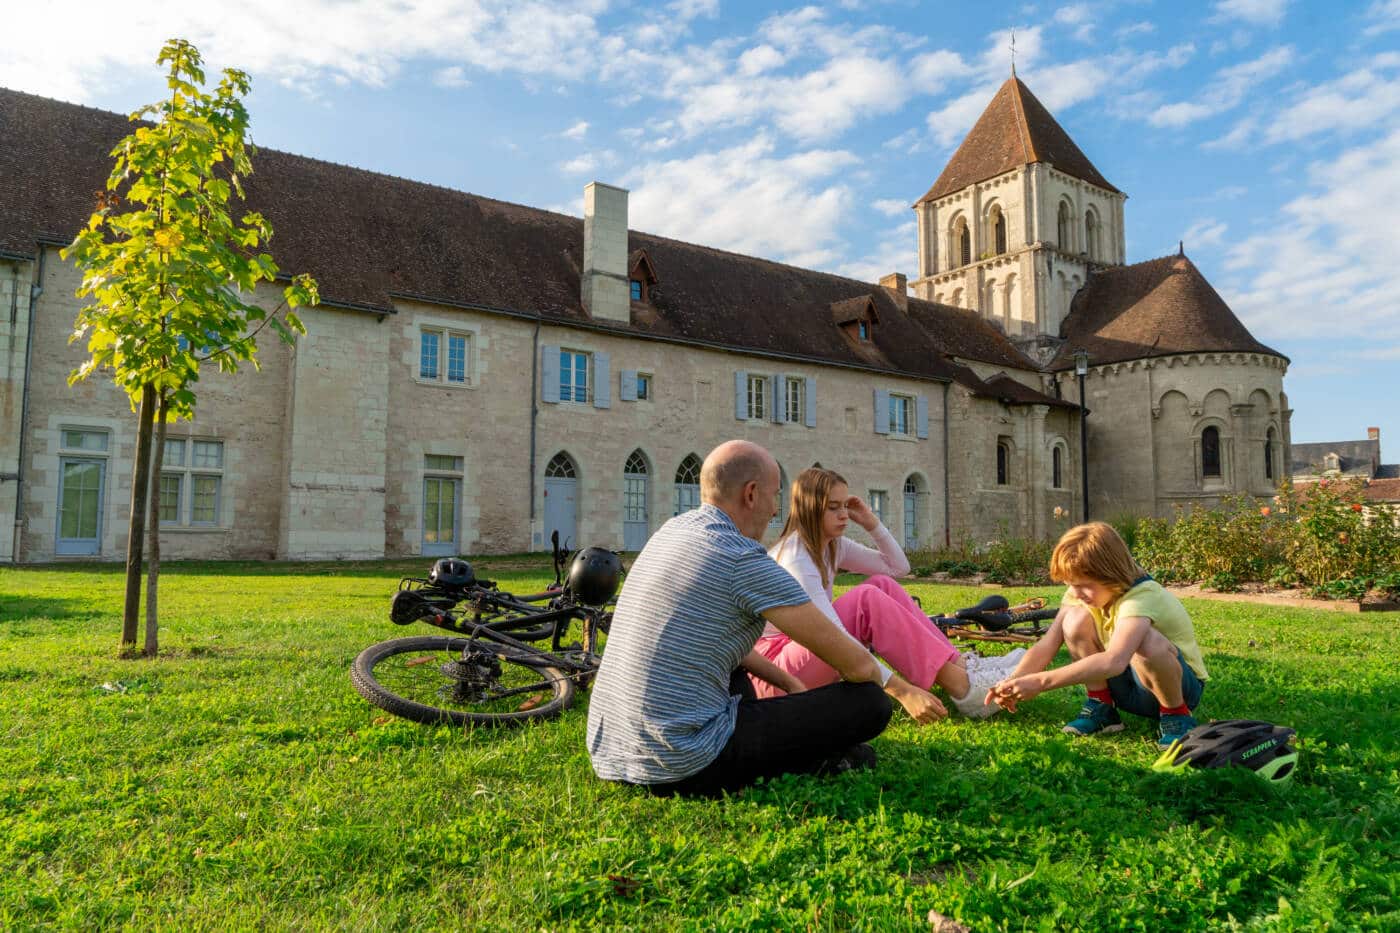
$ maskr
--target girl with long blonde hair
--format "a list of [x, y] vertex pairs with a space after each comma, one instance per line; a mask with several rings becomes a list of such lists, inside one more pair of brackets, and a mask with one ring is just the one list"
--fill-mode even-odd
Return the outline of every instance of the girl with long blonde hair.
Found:
[[[970, 675], [967, 662], [893, 578], [907, 574], [911, 565], [894, 537], [862, 499], [851, 494], [845, 478], [833, 471], [814, 466], [799, 473], [791, 487], [789, 514], [778, 541], [769, 553], [802, 584], [811, 601], [850, 636], [881, 657], [908, 682], [925, 689], [942, 686], [963, 714], [983, 719], [997, 709], [983, 701], [988, 688], [1000, 675], [989, 663], [985, 670], [976, 664]], [[799, 679], [809, 689], [836, 682], [839, 674], [808, 650], [769, 625], [755, 647], [769, 660]], [[832, 602], [833, 580], [840, 570], [868, 574], [868, 578]], [[878, 549], [872, 549], [844, 537], [851, 520], [868, 532]], [[754, 679], [759, 697], [781, 695], [773, 685]]]

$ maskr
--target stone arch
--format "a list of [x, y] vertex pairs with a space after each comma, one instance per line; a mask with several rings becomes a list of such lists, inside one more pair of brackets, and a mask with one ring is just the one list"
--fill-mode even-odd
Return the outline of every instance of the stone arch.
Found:
[[1064, 490], [1069, 488], [1069, 443], [1063, 436], [1055, 435], [1049, 438], [1048, 443], [1050, 454], [1046, 479], [1051, 489]]
[[624, 550], [637, 551], [644, 545], [649, 533], [651, 509], [651, 485], [654, 472], [651, 460], [640, 447], [630, 453], [624, 463], [622, 478], [623, 494], [623, 528]]
[[1194, 420], [1186, 394], [1173, 389], [1163, 393], [1154, 405], [1153, 416], [1154, 465], [1159, 491], [1170, 493], [1188, 492], [1197, 488], [1197, 469], [1193, 452], [1195, 447], [1193, 438]]
[[984, 209], [986, 240], [991, 254], [998, 255], [1008, 252], [1009, 227], [1008, 219], [999, 201], [993, 199]]
[[903, 528], [903, 540], [905, 549], [915, 549], [931, 539], [931, 518], [927, 513], [927, 505], [930, 500], [928, 479], [917, 470], [908, 474], [902, 485], [902, 498], [901, 521]]
[[1057, 209], [1057, 247], [1064, 252], [1071, 252], [1073, 248], [1073, 243], [1075, 228], [1074, 208], [1069, 199], [1065, 197], [1060, 199]]
[[996, 298], [998, 287], [996, 279], [992, 278], [985, 283], [979, 305], [979, 309], [984, 317], [989, 320], [996, 320]]
[[1101, 234], [1101, 225], [1098, 213], [1094, 207], [1090, 206], [1085, 209], [1084, 220], [1084, 244], [1082, 252], [1086, 254], [1091, 260], [1097, 260], [1101, 258], [1100, 238]]
[[700, 503], [700, 477], [702, 462], [698, 455], [691, 451], [678, 465], [674, 478], [673, 507], [674, 516], [698, 507]]
[[949, 303], [954, 306], [960, 308], [964, 306], [964, 290], [961, 288], [955, 288], [952, 292], [949, 299]]
[[949, 260], [947, 268], [951, 269], [970, 264], [972, 260], [971, 249], [971, 228], [966, 214], [959, 210], [950, 220], [947, 230], [948, 234], [948, 248], [947, 253]]

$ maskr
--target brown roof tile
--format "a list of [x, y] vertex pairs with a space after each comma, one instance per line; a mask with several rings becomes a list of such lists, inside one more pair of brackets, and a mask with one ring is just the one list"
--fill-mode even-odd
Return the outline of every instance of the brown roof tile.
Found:
[[933, 200], [1024, 165], [1040, 162], [1049, 163], [1060, 171], [1111, 192], [1119, 191], [1103, 177], [1050, 113], [1018, 78], [1013, 76], [1004, 83], [958, 148], [934, 184], [918, 203]]
[[1363, 494], [1367, 500], [1380, 503], [1400, 503], [1400, 478], [1391, 478], [1387, 479], [1373, 479], [1364, 487]]
[[[246, 182], [249, 209], [262, 211], [277, 232], [270, 248], [283, 272], [315, 275], [324, 303], [392, 314], [395, 296], [532, 316], [635, 334], [901, 372], [938, 380], [953, 378], [947, 355], [1029, 369], [1037, 368], [998, 332], [969, 312], [909, 299], [909, 314], [902, 313], [887, 290], [869, 283], [632, 231], [628, 255], [643, 249], [658, 281], [649, 291], [650, 306], [633, 303], [630, 324], [592, 322], [580, 302], [582, 219], [262, 148], [254, 157], [255, 174]], [[0, 253], [30, 257], [39, 241], [67, 243], [85, 223], [111, 166], [109, 151], [131, 128], [123, 116], [0, 89], [0, 249]], [[834, 302], [872, 301], [880, 322], [871, 343], [856, 347], [831, 319]]]
[[1190, 260], [1183, 255], [1174, 255], [1095, 272], [1075, 296], [1070, 313], [1061, 324], [1060, 337], [1065, 341], [1050, 366], [1053, 371], [1073, 366], [1073, 351], [1081, 346], [1089, 352], [1091, 365], [1193, 352], [1253, 352], [1287, 358], [1256, 340]]

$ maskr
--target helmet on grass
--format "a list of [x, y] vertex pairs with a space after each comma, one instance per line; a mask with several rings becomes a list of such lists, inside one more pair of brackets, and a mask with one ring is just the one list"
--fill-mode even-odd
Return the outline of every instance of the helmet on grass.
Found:
[[1298, 752], [1290, 743], [1296, 730], [1262, 721], [1236, 719], [1217, 721], [1198, 726], [1168, 747], [1154, 765], [1154, 769], [1164, 771], [1187, 767], [1214, 768], [1234, 766], [1248, 768], [1269, 782], [1282, 786], [1290, 781], [1298, 761]]
[[472, 585], [475, 581], [473, 569], [468, 562], [459, 558], [444, 558], [436, 561], [429, 574], [429, 581], [432, 585], [443, 588], [464, 588]]
[[622, 564], [618, 555], [613, 551], [597, 547], [590, 547], [577, 553], [571, 562], [566, 581], [565, 588], [574, 598], [583, 604], [597, 606], [606, 603], [618, 590], [622, 574]]

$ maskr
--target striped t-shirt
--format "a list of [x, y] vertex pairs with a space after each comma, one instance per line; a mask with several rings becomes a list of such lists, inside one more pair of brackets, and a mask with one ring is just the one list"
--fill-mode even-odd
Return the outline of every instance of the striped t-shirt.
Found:
[[738, 700], [728, 692], [731, 674], [754, 645], [765, 624], [759, 613], [773, 607], [805, 604], [809, 599], [795, 579], [769, 557], [759, 543], [743, 535], [723, 511], [707, 503], [670, 520], [652, 536], [628, 573], [616, 607], [599, 672], [591, 692], [587, 738], [592, 765], [599, 778], [642, 784], [668, 783], [700, 772], [716, 758], [733, 733]]

